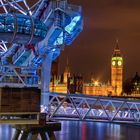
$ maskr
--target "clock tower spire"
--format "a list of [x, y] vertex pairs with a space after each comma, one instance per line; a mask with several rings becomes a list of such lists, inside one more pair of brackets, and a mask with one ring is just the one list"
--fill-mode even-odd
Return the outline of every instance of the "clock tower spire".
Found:
[[116, 46], [115, 46], [111, 60], [111, 82], [113, 89], [113, 95], [116, 96], [121, 96], [122, 91], [123, 75], [123, 58], [121, 54], [121, 52], [119, 48], [119, 44], [117, 39], [116, 42]]

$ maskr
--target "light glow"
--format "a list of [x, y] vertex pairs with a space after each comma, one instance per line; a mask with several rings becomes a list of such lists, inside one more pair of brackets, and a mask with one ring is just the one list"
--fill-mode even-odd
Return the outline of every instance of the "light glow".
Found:
[[113, 67], [115, 65], [115, 61], [113, 61], [112, 63]]
[[112, 60], [117, 60], [120, 61], [118, 60], [122, 61], [124, 59], [121, 57], [112, 57]]
[[94, 85], [97, 86], [99, 86], [99, 82], [98, 81], [94, 81]]
[[53, 51], [53, 52], [57, 50], [55, 48], [51, 50]]
[[63, 32], [61, 32], [59, 36], [54, 43], [54, 45], [62, 45], [63, 43], [63, 39], [64, 41], [63, 36]]
[[121, 66], [122, 65], [122, 61], [118, 61], [118, 65]]
[[65, 30], [70, 34], [71, 34], [73, 30], [77, 23], [81, 18], [80, 16], [75, 16], [72, 20], [70, 24], [65, 27]]

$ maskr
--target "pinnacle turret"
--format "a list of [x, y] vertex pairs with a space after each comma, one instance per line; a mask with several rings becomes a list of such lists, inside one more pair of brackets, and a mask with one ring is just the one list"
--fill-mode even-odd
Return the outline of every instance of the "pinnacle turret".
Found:
[[119, 47], [119, 43], [118, 38], [116, 41], [116, 45], [113, 52], [113, 57], [121, 57], [121, 52]]

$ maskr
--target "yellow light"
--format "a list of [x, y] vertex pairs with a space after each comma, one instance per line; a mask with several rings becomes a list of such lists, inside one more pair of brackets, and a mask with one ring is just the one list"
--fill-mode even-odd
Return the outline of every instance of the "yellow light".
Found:
[[117, 60], [120, 61], [118, 60], [123, 61], [123, 58], [121, 57], [112, 57], [112, 60]]
[[118, 65], [121, 66], [122, 64], [122, 62], [120, 61], [118, 61]]
[[113, 61], [112, 63], [113, 67], [115, 65], [115, 61]]
[[94, 85], [97, 86], [99, 86], [99, 82], [98, 81], [94, 81]]

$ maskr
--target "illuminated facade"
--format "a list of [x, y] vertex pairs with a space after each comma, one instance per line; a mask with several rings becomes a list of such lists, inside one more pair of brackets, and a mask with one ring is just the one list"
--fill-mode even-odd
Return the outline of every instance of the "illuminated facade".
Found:
[[96, 82], [94, 83], [90, 83], [84, 84], [83, 91], [84, 94], [89, 95], [103, 96], [107, 96], [112, 95], [113, 89], [111, 85], [109, 84], [101, 84], [97, 85]]
[[114, 49], [113, 54], [111, 58], [111, 82], [110, 82], [103, 84], [97, 80], [93, 80], [91, 77], [91, 82], [89, 83], [83, 83], [83, 79], [82, 76], [76, 75], [71, 76], [68, 64], [67, 65], [64, 72], [63, 76], [59, 77], [59, 81], [57, 78], [54, 82], [51, 82], [50, 87], [50, 91], [53, 92], [67, 93], [68, 91], [71, 93], [81, 93], [89, 95], [104, 96], [121, 96], [122, 91], [123, 75], [123, 58], [121, 54], [120, 50], [118, 46], [118, 41], [116, 42], [116, 46]]
[[55, 75], [52, 75], [52, 79], [50, 83], [50, 92], [66, 93], [68, 92], [68, 80], [70, 76], [70, 70], [68, 64], [67, 65], [63, 74], [59, 76]]
[[68, 79], [70, 76], [70, 70], [68, 64], [67, 65], [64, 72], [64, 81], [63, 81], [66, 85], [68, 83]]
[[118, 46], [118, 40], [112, 56], [111, 63], [111, 84], [114, 90], [112, 94], [116, 96], [120, 96], [122, 92], [123, 76], [123, 58], [121, 54], [120, 50]]
[[84, 93], [88, 95], [105, 96], [121, 96], [122, 91], [123, 75], [123, 58], [121, 54], [120, 50], [118, 46], [118, 40], [116, 43], [116, 46], [113, 52], [113, 54], [111, 60], [111, 85], [110, 83], [104, 84], [98, 82], [100, 81], [95, 80], [94, 82], [93, 79], [91, 83], [88, 83], [84, 84], [83, 90], [83, 94]]
[[50, 92], [66, 93], [83, 93], [83, 77], [80, 75], [70, 74], [70, 70], [68, 65], [67, 65], [63, 74], [59, 76], [57, 76], [53, 75], [52, 78], [50, 85]]

